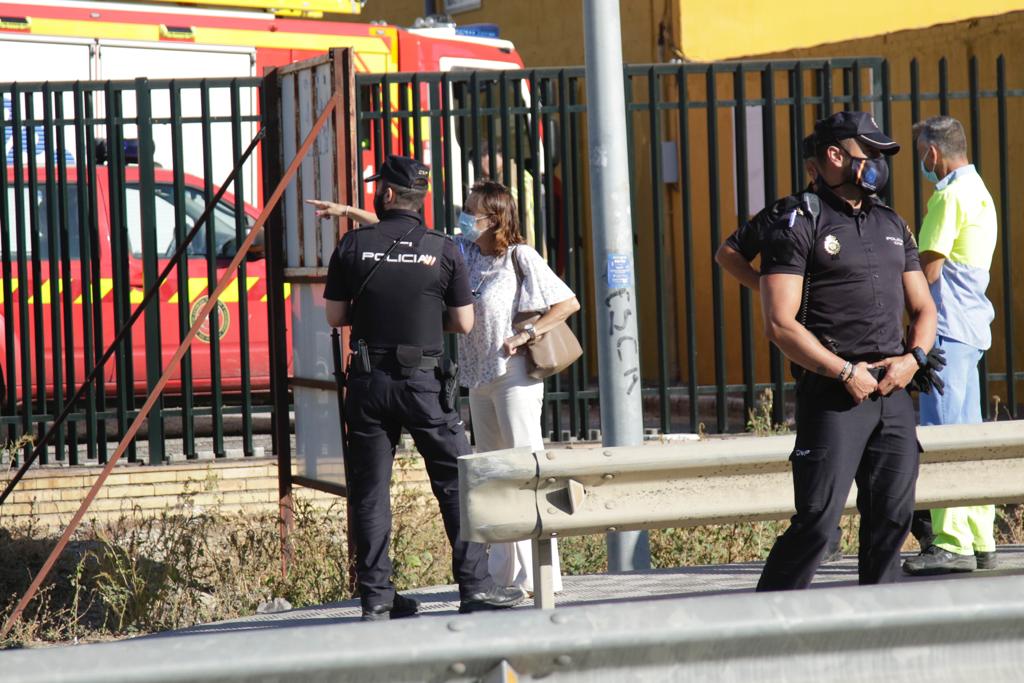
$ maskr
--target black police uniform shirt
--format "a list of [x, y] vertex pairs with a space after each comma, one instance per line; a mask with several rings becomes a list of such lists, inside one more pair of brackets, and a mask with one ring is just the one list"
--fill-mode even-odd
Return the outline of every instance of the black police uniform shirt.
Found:
[[761, 270], [763, 275], [782, 273], [805, 276], [804, 298], [798, 318], [826, 347], [841, 357], [852, 362], [871, 361], [904, 353], [903, 324], [905, 303], [902, 277], [905, 272], [921, 270], [917, 245], [905, 222], [896, 212], [873, 197], [866, 199], [857, 211], [826, 187], [816, 192], [821, 199], [818, 219], [796, 209], [780, 218], [771, 228], [763, 247]]
[[[801, 194], [795, 194], [781, 198], [772, 204], [765, 207], [746, 222], [740, 226], [726, 239], [725, 244], [741, 254], [746, 261], [751, 261], [761, 253], [763, 241], [773, 225], [785, 214], [800, 206], [801, 200]], [[813, 184], [809, 184], [803, 192], [813, 192]]]
[[[444, 308], [472, 305], [467, 269], [453, 241], [440, 233], [427, 229], [418, 213], [404, 210], [387, 210], [377, 225], [353, 230], [345, 234], [330, 260], [324, 299], [349, 303], [373, 266], [397, 239], [401, 241], [374, 274], [351, 311], [352, 327], [351, 342], [353, 346], [363, 338], [372, 351], [388, 351], [402, 345], [422, 347], [424, 355], [440, 356], [443, 349], [442, 317]], [[408, 236], [403, 237], [413, 226], [417, 226]]]

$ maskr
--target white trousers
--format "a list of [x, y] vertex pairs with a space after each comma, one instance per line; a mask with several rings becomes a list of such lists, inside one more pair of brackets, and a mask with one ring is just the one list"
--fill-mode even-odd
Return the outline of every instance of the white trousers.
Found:
[[[529, 447], [535, 450], [542, 450], [544, 446], [540, 421], [543, 405], [544, 389], [543, 382], [527, 376], [525, 358], [514, 355], [510, 360], [506, 374], [487, 384], [471, 389], [469, 393], [472, 429], [477, 451], [482, 452], [519, 447]], [[490, 573], [499, 586], [517, 586], [528, 593], [533, 593], [533, 570], [532, 541], [491, 544], [488, 564]], [[555, 593], [563, 589], [557, 547], [553, 540], [553, 586]]]

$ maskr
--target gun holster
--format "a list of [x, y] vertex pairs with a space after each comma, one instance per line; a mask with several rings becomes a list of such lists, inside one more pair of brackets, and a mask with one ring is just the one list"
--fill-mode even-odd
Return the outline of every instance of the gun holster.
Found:
[[445, 358], [439, 370], [441, 384], [440, 401], [442, 409], [446, 412], [452, 412], [456, 409], [456, 405], [458, 394], [458, 364], [448, 358]]

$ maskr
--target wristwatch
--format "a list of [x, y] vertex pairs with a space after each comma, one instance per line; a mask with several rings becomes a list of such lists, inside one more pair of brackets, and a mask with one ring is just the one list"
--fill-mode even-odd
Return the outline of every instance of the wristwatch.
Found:
[[918, 366], [921, 368], [925, 367], [928, 363], [928, 357], [926, 352], [920, 347], [914, 347], [910, 352], [914, 358]]
[[523, 326], [523, 331], [527, 333], [531, 342], [536, 340], [537, 334], [534, 325], [530, 323]]

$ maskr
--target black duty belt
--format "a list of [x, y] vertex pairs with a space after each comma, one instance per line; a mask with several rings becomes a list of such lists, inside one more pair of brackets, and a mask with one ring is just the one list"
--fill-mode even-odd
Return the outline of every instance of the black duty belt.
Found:
[[[393, 352], [376, 353], [371, 351], [369, 355], [371, 363], [374, 367], [400, 367], [401, 365]], [[437, 368], [441, 362], [441, 357], [424, 356], [419, 359], [418, 369], [427, 370]]]

